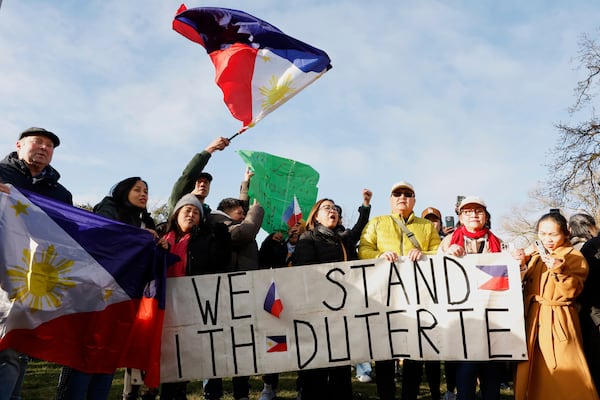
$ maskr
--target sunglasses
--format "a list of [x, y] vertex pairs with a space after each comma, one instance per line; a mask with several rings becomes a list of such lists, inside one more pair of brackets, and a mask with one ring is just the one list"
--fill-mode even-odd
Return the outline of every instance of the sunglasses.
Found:
[[396, 197], [400, 197], [403, 196], [407, 198], [411, 198], [415, 196], [415, 195], [413, 192], [409, 191], [394, 191], [393, 193], [392, 191], [392, 196]]

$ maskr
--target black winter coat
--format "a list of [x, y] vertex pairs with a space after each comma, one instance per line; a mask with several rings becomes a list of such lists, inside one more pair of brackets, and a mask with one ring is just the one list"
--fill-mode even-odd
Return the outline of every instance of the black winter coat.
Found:
[[151, 229], [155, 229], [155, 223], [147, 211], [130, 205], [124, 206], [119, 208], [113, 197], [107, 195], [102, 201], [94, 206], [93, 211], [96, 214], [137, 227], [142, 227], [142, 221], [145, 228]]
[[318, 223], [313, 230], [304, 232], [301, 236], [296, 246], [294, 254], [294, 265], [302, 265], [332, 262], [347, 261], [353, 259], [351, 250], [353, 245], [349, 242], [353, 239], [348, 237], [346, 243], [337, 232], [326, 227]]
[[18, 188], [27, 190], [72, 205], [72, 194], [58, 182], [60, 175], [56, 170], [49, 165], [43, 171], [39, 176], [33, 177], [25, 163], [21, 160], [19, 160], [16, 152], [12, 152], [3, 159], [0, 163], [0, 182], [14, 185]]
[[190, 240], [188, 244], [187, 255], [186, 276], [217, 273], [228, 272], [228, 266], [231, 260], [232, 248], [231, 237], [227, 227], [221, 223], [210, 224], [202, 223], [194, 227]]
[[274, 233], [271, 233], [262, 243], [259, 252], [258, 259], [260, 268], [265, 268], [282, 267], [286, 266], [286, 262], [288, 251], [286, 243], [282, 240], [281, 242], [273, 240]]

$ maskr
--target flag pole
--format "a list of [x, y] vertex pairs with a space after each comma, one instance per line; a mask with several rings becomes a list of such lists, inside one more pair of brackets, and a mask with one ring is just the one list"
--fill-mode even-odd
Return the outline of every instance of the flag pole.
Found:
[[250, 126], [245, 126], [228, 139], [230, 141], [247, 130], [249, 127]]

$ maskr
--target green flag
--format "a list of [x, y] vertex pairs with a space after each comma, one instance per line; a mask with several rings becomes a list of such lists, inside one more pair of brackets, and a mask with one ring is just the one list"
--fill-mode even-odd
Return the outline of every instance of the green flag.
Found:
[[251, 199], [256, 198], [265, 211], [262, 227], [265, 231], [272, 233], [276, 231], [287, 231], [288, 226], [283, 217], [286, 210], [294, 201], [295, 195], [305, 220], [316, 200], [318, 191], [317, 184], [319, 180], [319, 173], [310, 166], [294, 160], [279, 157], [268, 153], [245, 150], [236, 151], [246, 164], [255, 173], [250, 182], [249, 195]]

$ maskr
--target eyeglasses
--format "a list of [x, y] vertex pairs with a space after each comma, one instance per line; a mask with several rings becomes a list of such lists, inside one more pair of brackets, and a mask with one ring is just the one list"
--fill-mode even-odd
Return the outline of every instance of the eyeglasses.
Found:
[[338, 213], [338, 210], [335, 205], [324, 205], [318, 208], [321, 210], [325, 210], [326, 212], [330, 212], [332, 211], [336, 213]]
[[394, 191], [393, 193], [392, 191], [392, 196], [396, 197], [400, 197], [403, 196], [407, 198], [411, 198], [415, 196], [415, 195], [413, 192], [409, 191]]
[[468, 216], [473, 215], [481, 215], [485, 214], [485, 210], [480, 208], [476, 209], [465, 209], [461, 211], [461, 214]]

